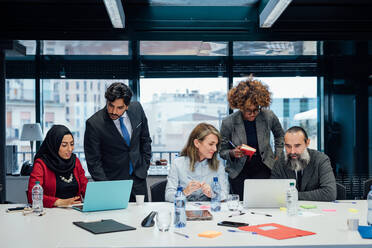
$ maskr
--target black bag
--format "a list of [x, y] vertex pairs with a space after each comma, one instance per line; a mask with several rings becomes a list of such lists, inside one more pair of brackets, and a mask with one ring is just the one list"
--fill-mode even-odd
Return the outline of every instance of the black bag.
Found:
[[31, 161], [28, 160], [26, 161], [22, 164], [20, 175], [21, 173], [21, 176], [29, 176], [31, 173], [33, 169], [33, 165], [32, 165]]

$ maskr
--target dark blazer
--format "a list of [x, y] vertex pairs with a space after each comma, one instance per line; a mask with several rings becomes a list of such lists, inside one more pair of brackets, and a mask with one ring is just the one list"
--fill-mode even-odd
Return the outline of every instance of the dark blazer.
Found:
[[[299, 200], [318, 201], [332, 201], [336, 200], [337, 192], [336, 186], [336, 182], [332, 168], [328, 156], [325, 154], [316, 150], [308, 149], [310, 157], [310, 161], [308, 165], [304, 168], [302, 175], [301, 187], [298, 194]], [[272, 171], [271, 178], [278, 179], [296, 179], [296, 175], [295, 172], [285, 165], [285, 161], [283, 157], [282, 159], [277, 161]]]
[[132, 127], [132, 132], [130, 146], [128, 146], [116, 127], [112, 119], [108, 115], [106, 107], [97, 112], [86, 121], [86, 127], [84, 141], [84, 148], [88, 169], [93, 179], [98, 181], [107, 180], [118, 180], [129, 179], [129, 160], [132, 162], [134, 175], [141, 179], [147, 178], [147, 171], [150, 165], [151, 153], [151, 140], [148, 127], [147, 119], [142, 107], [139, 102], [131, 102], [127, 111]]
[[[258, 144], [261, 157], [264, 164], [272, 170], [275, 161], [275, 157], [281, 157], [283, 153], [284, 141], [284, 132], [278, 119], [274, 113], [270, 110], [263, 110], [256, 116], [256, 128]], [[229, 141], [236, 145], [247, 144], [245, 128], [241, 111], [237, 111], [223, 119], [220, 132], [222, 137], [220, 156], [227, 161], [226, 166], [226, 170], [231, 178], [237, 177], [242, 170], [248, 157], [246, 155], [241, 158], [231, 158], [229, 151], [233, 148]], [[270, 143], [270, 133], [273, 132], [275, 147], [275, 156], [272, 150]]]

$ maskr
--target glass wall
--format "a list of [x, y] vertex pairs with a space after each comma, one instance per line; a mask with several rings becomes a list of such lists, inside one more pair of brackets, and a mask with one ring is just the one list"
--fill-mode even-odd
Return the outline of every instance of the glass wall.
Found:
[[48, 55], [128, 55], [128, 41], [54, 41], [45, 40], [43, 43], [43, 54]]
[[254, 41], [245, 41], [243, 42], [234, 42], [233, 52], [234, 56], [261, 56], [263, 55], [268, 56], [291, 55], [317, 55], [317, 42], [315, 41]]
[[26, 160], [31, 160], [31, 150], [29, 141], [20, 141], [20, 138], [23, 124], [35, 123], [35, 81], [31, 79], [7, 79], [6, 82], [6, 143], [7, 149], [13, 148], [12, 149], [17, 152], [16, 161], [12, 167], [14, 167], [9, 171], [8, 169], [7, 173], [18, 173], [20, 169], [20, 163]]
[[[77, 154], [83, 166], [86, 170], [86, 166], [83, 143], [84, 142], [85, 122], [90, 116], [105, 106], [106, 102], [104, 95], [107, 88], [112, 82], [121, 82], [128, 84], [128, 80], [78, 80], [70, 79], [68, 80], [54, 79], [42, 80], [44, 103], [43, 101], [44, 123], [43, 129], [44, 135], [50, 129], [53, 124], [61, 124], [66, 126], [70, 129], [74, 136], [75, 146], [74, 152]], [[88, 174], [87, 170], [84, 171]]]
[[214, 42], [192, 41], [141, 41], [140, 46], [140, 51], [141, 55], [183, 55], [206, 56], [227, 56], [227, 42]]
[[[307, 132], [310, 139], [310, 148], [317, 149], [317, 140], [318, 136], [317, 123], [318, 119], [317, 112], [317, 77], [259, 77], [258, 79], [269, 86], [269, 89], [272, 94], [272, 102], [270, 109], [276, 114], [280, 121], [284, 130], [286, 130], [290, 127], [295, 125], [303, 127]], [[242, 80], [247, 78], [234, 78], [234, 86]]]
[[192, 129], [200, 122], [207, 122], [219, 129], [222, 119], [227, 115], [227, 102], [226, 98], [227, 90], [227, 82], [226, 78], [164, 78], [160, 79], [141, 79], [140, 84], [140, 89], [141, 95], [140, 100], [143, 106], [148, 119], [150, 133], [152, 140], [152, 147], [154, 154], [153, 160], [157, 159], [156, 154], [159, 152], [171, 151], [178, 152], [183, 148]]

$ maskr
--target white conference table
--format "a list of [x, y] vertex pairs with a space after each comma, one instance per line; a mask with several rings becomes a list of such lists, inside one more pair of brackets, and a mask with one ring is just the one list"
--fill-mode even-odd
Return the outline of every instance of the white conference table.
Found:
[[[169, 232], [159, 232], [156, 226], [148, 228], [141, 227], [140, 223], [150, 212], [165, 209], [173, 209], [173, 203], [148, 203], [138, 206], [134, 203], [130, 203], [127, 209], [119, 210], [84, 213], [71, 209], [64, 209], [60, 208], [46, 209], [46, 214], [40, 217], [32, 214], [24, 216], [20, 213], [6, 213], [5, 210], [16, 205], [0, 205], [0, 248], [24, 248], [81, 247], [262, 247], [335, 247], [372, 247], [372, 239], [362, 239], [357, 231], [347, 231], [346, 220], [351, 215], [349, 208], [357, 209], [361, 225], [366, 225], [366, 216], [367, 206], [366, 201], [357, 201], [356, 205], [348, 201], [340, 201], [343, 203], [305, 202], [299, 202], [299, 204], [311, 204], [316, 205], [317, 209], [304, 210], [302, 215], [294, 217], [288, 217], [285, 212], [278, 209], [248, 209], [254, 211], [271, 214], [272, 217], [250, 214], [247, 209], [242, 210], [247, 214], [227, 218], [231, 213], [226, 208], [225, 204], [222, 205], [222, 212], [213, 213], [213, 221], [188, 221], [186, 228], [176, 230], [190, 236], [189, 240], [172, 232], [176, 229], [172, 227]], [[277, 240], [248, 232], [244, 233], [236, 233], [228, 232], [229, 227], [218, 226], [216, 223], [225, 220], [247, 222], [252, 225], [270, 223], [276, 223], [313, 232], [317, 234], [308, 236], [282, 240]], [[113, 219], [117, 221], [138, 228], [134, 231], [129, 231], [95, 235], [72, 224], [73, 221], [92, 221], [101, 219]], [[198, 237], [197, 234], [209, 230], [219, 231], [223, 234], [215, 238], [206, 238]], [[186, 209], [198, 209], [195, 205], [188, 203]], [[336, 212], [325, 212], [324, 209], [332, 209]]]

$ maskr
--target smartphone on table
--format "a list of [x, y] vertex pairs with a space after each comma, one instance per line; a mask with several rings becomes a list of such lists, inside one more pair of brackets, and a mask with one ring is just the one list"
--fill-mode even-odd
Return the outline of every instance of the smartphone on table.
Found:
[[217, 223], [217, 225], [231, 227], [235, 227], [235, 228], [243, 226], [247, 226], [250, 224], [241, 222], [226, 221], [222, 221], [222, 222]]

